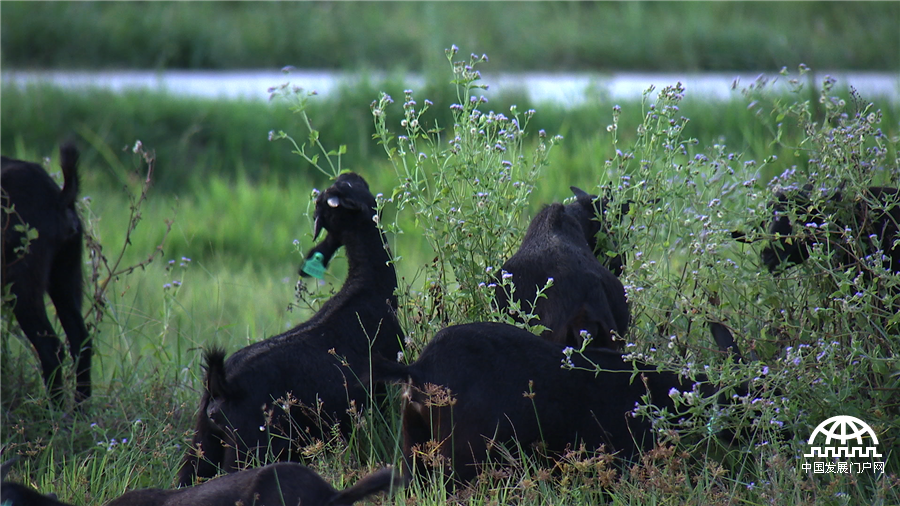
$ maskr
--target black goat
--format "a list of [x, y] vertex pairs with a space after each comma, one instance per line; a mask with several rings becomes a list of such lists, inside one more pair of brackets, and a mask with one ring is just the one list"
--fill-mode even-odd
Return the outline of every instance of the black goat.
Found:
[[368, 496], [382, 491], [386, 492], [403, 484], [399, 474], [394, 472], [392, 468], [384, 468], [361, 479], [354, 485], [341, 491], [335, 489], [313, 470], [296, 463], [276, 463], [262, 467], [225, 475], [196, 486], [172, 490], [150, 489], [131, 491], [110, 502], [106, 506], [233, 506], [237, 504], [265, 506], [299, 505], [306, 506], [349, 506]]
[[[900, 197], [896, 188], [880, 187], [870, 187], [852, 204], [843, 203], [843, 193], [839, 191], [817, 203], [810, 197], [811, 186], [807, 185], [804, 190], [791, 194], [779, 192], [777, 201], [772, 205], [774, 217], [768, 228], [769, 235], [780, 234], [762, 252], [762, 261], [771, 273], [801, 263], [809, 257], [809, 248], [818, 243], [827, 243], [830, 250], [834, 252], [835, 265], [842, 268], [855, 264], [861, 266], [865, 264], [864, 259], [857, 258], [856, 251], [868, 256], [880, 248], [886, 257], [882, 263], [883, 267], [895, 273], [900, 273], [900, 246], [898, 232], [900, 221]], [[825, 222], [829, 212], [837, 212], [837, 222], [831, 225], [831, 233], [841, 235], [847, 227], [860, 242], [861, 249], [855, 248], [842, 237], [838, 240], [828, 237], [829, 233], [819, 228]], [[788, 217], [788, 211], [793, 211], [798, 220], [805, 225], [799, 235]], [[850, 212], [841, 213], [841, 208]]]
[[34, 489], [23, 484], [6, 481], [6, 476], [10, 468], [19, 458], [15, 457], [0, 465], [0, 503], [3, 506], [71, 506], [57, 500], [55, 494], [44, 495]]
[[[236, 352], [225, 361], [222, 350], [206, 351], [206, 391], [202, 398], [198, 412], [193, 447], [187, 454], [179, 474], [181, 486], [192, 484], [195, 477], [213, 477], [220, 468], [230, 472], [256, 451], [267, 452], [280, 460], [298, 460], [300, 455], [292, 447], [298, 438], [321, 438], [330, 428], [328, 419], [339, 422], [343, 431], [349, 431], [351, 421], [350, 408], [360, 409], [369, 397], [360, 379], [368, 378], [370, 360], [374, 355], [395, 360], [404, 335], [397, 319], [396, 276], [383, 235], [376, 225], [376, 203], [364, 178], [349, 172], [340, 176], [333, 185], [318, 196], [315, 211], [315, 237], [323, 228], [329, 233], [323, 242], [309, 253], [309, 258], [320, 252], [328, 261], [341, 244], [346, 248], [349, 266], [347, 278], [340, 291], [329, 300], [306, 322], [284, 333], [253, 344]], [[289, 396], [296, 401], [275, 402]]]
[[[575, 347], [581, 347], [581, 331], [585, 329], [592, 337], [594, 346], [623, 349], [624, 341], [613, 336], [624, 336], [629, 325], [630, 315], [623, 285], [614, 274], [598, 260], [594, 253], [597, 233], [602, 225], [596, 218], [595, 201], [601, 205], [597, 199], [572, 186], [578, 200], [567, 206], [551, 204], [540, 211], [531, 222], [519, 250], [503, 264], [502, 270], [512, 275], [515, 291], [512, 295], [525, 313], [538, 315], [539, 323], [548, 328], [542, 336], [550, 341]], [[494, 292], [499, 309], [506, 310], [510, 304], [508, 291], [498, 282]], [[553, 283], [531, 307], [539, 290], [547, 282], [552, 277]], [[622, 262], [617, 255], [613, 260], [621, 270]]]
[[4, 506], [72, 506], [67, 503], [64, 503], [57, 500], [54, 495], [44, 495], [33, 489], [23, 484], [11, 482], [4, 482], [0, 487], [0, 503]]
[[[429, 457], [449, 465], [457, 479], [467, 482], [477, 474], [477, 466], [498, 453], [489, 451], [487, 438], [501, 445], [515, 439], [525, 451], [538, 444], [551, 455], [582, 443], [592, 450], [604, 444], [607, 452], [618, 452], [620, 457], [631, 458], [637, 450], [652, 448], [654, 439], [650, 421], [630, 414], [645, 393], [656, 406], [674, 412], [674, 403], [669, 394], [670, 390], [692, 391], [693, 384], [673, 373], [657, 371], [655, 367], [623, 360], [621, 354], [608, 349], [588, 349], [584, 355], [603, 370], [596, 375], [593, 365], [577, 355], [572, 357], [575, 366], [582, 369], [567, 370], [562, 368], [563, 346], [543, 339], [516, 327], [498, 323], [475, 323], [445, 328], [436, 334], [412, 365], [377, 360], [374, 375], [376, 381], [409, 381], [404, 397], [402, 416], [403, 455], [409, 471], [423, 464], [416, 452], [428, 453], [430, 445], [438, 445], [437, 454]], [[699, 387], [703, 395], [713, 395], [713, 387], [702, 382]]]
[[[61, 364], [66, 353], [47, 316], [44, 294], [49, 294], [69, 343], [69, 351], [74, 360], [76, 375], [76, 402], [82, 401], [91, 396], [91, 367], [92, 347], [82, 315], [83, 283], [82, 261], [83, 243], [83, 228], [75, 207], [78, 191], [78, 150], [70, 144], [60, 147], [60, 162], [65, 182], [61, 190], [42, 167], [37, 164], [3, 157], [0, 177], [2, 188], [2, 271], [4, 284], [11, 284], [11, 294], [15, 296], [14, 314], [21, 328], [36, 350], [41, 364], [43, 378], [54, 400], [61, 403], [62, 383]], [[38, 236], [29, 242], [25, 229], [37, 230]]]

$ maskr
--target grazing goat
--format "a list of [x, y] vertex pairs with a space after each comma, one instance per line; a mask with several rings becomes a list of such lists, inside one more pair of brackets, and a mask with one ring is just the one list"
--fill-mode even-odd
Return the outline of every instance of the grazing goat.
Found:
[[[855, 249], [843, 238], [837, 241], [828, 237], [828, 232], [819, 228], [825, 221], [829, 211], [839, 211], [844, 196], [840, 190], [816, 205], [810, 197], [811, 186], [807, 185], [804, 190], [791, 195], [782, 192], [778, 193], [778, 201], [773, 204], [774, 218], [767, 230], [771, 235], [780, 234], [762, 252], [762, 261], [771, 273], [801, 263], [809, 257], [809, 247], [821, 242], [827, 242], [831, 251], [835, 252], [835, 265], [842, 268], [855, 264], [862, 266], [867, 262], [854, 254]], [[850, 213], [838, 214], [836, 223], [832, 224], [831, 231], [841, 235], [847, 228], [861, 242], [863, 255], [870, 255], [880, 249], [884, 253], [883, 267], [895, 273], [900, 273], [900, 245], [898, 231], [900, 220], [900, 197], [896, 188], [870, 187], [851, 205], [842, 205]], [[788, 210], [795, 211], [797, 219], [806, 225], [800, 237], [796, 237], [797, 233], [787, 214]]]
[[[557, 343], [580, 348], [582, 343], [581, 330], [587, 331], [593, 338], [592, 346], [622, 349], [625, 343], [614, 336], [625, 336], [630, 320], [629, 308], [623, 285], [594, 255], [594, 245], [601, 224], [595, 219], [595, 198], [574, 187], [577, 201], [567, 206], [552, 204], [540, 211], [531, 222], [519, 250], [503, 264], [502, 269], [511, 275], [515, 290], [511, 295], [525, 313], [538, 315], [540, 324], [547, 328], [541, 337]], [[500, 309], [505, 310], [510, 306], [509, 293], [500, 282], [495, 289], [495, 298]], [[534, 304], [537, 293], [551, 277], [554, 282]]]
[[[422, 468], [421, 456], [437, 445], [436, 454], [429, 455], [425, 460], [448, 463], [457, 480], [467, 481], [477, 475], [478, 465], [499, 454], [490, 450], [494, 442], [501, 444], [514, 440], [526, 451], [534, 445], [542, 445], [543, 451], [553, 454], [582, 443], [592, 450], [605, 444], [605, 450], [625, 458], [633, 457], [637, 450], [652, 448], [654, 438], [650, 420], [631, 416], [638, 401], [647, 393], [656, 407], [676, 411], [669, 390], [692, 391], [693, 384], [674, 373], [660, 372], [653, 366], [625, 361], [620, 353], [606, 349], [587, 349], [585, 355], [593, 364], [576, 355], [572, 359], [576, 370], [561, 369], [564, 346], [545, 340], [517, 327], [499, 323], [474, 323], [445, 328], [436, 334], [412, 365], [383, 361], [374, 362], [375, 381], [408, 382], [402, 408], [402, 449], [407, 469]], [[701, 383], [699, 387], [705, 396], [713, 393], [710, 384]], [[593, 363], [603, 369], [597, 375]]]
[[223, 350], [206, 351], [206, 388], [197, 415], [196, 432], [179, 474], [179, 484], [191, 485], [196, 477], [212, 477], [221, 469], [231, 472], [257, 452], [268, 453], [280, 460], [296, 460], [301, 457], [294, 449], [299, 438], [321, 438], [330, 431], [331, 422], [339, 422], [342, 430], [349, 431], [351, 422], [350, 410], [360, 410], [369, 396], [360, 380], [368, 377], [371, 357], [379, 356], [394, 360], [404, 336], [397, 319], [396, 276], [383, 235], [377, 226], [376, 202], [363, 178], [353, 173], [340, 175], [333, 185], [318, 196], [315, 211], [315, 237], [324, 228], [329, 235], [308, 256], [322, 253], [328, 260], [341, 244], [347, 249], [348, 275], [340, 291], [322, 305], [321, 309], [306, 322], [284, 333], [253, 344], [235, 352], [225, 362]]
[[[60, 163], [64, 177], [64, 185], [61, 190], [44, 169], [37, 164], [3, 157], [0, 172], [2, 191], [2, 271], [4, 284], [11, 284], [11, 293], [15, 298], [14, 313], [21, 328], [36, 350], [42, 367], [42, 376], [53, 398], [60, 404], [63, 384], [61, 365], [65, 355], [63, 346], [47, 316], [44, 294], [49, 294], [69, 343], [69, 351], [74, 360], [76, 375], [76, 401], [81, 402], [91, 396], [91, 367], [92, 347], [81, 312], [83, 293], [82, 253], [83, 249], [83, 228], [75, 207], [78, 190], [78, 150], [70, 144], [60, 147]], [[29, 241], [26, 229], [37, 231], [37, 237]]]
[[276, 463], [262, 467], [225, 475], [196, 486], [172, 490], [150, 489], [131, 491], [108, 503], [107, 506], [233, 506], [237, 504], [264, 506], [298, 505], [307, 506], [349, 506], [375, 493], [386, 492], [403, 484], [399, 473], [388, 467], [375, 472], [361, 479], [354, 485], [341, 491], [335, 489], [314, 471], [298, 463]]

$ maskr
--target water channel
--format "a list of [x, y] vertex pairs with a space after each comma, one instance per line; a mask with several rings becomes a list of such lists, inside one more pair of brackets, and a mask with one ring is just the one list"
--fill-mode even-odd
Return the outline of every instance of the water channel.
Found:
[[[364, 78], [360, 73], [293, 69], [289, 75], [279, 71], [256, 70], [236, 71], [123, 71], [97, 72], [73, 71], [2, 71], [2, 84], [24, 86], [30, 83], [49, 83], [69, 89], [96, 87], [118, 92], [141, 89], [208, 98], [267, 100], [269, 88], [288, 81], [307, 90], [315, 90], [321, 95], [332, 93], [343, 83], [349, 83]], [[749, 85], [762, 75], [774, 81], [774, 86], [787, 89], [787, 79], [775, 73], [724, 72], [714, 73], [556, 73], [524, 72], [520, 73], [483, 73], [483, 82], [490, 84], [490, 90], [484, 94], [490, 97], [490, 92], [519, 90], [527, 93], [534, 103], [552, 103], [573, 107], [593, 98], [625, 100], [638, 98], [652, 84], [658, 89], [680, 82], [684, 84], [688, 97], [710, 100], [726, 100], [738, 96], [741, 89]], [[815, 75], [815, 85], [819, 87], [826, 74], [836, 78], [838, 87], [853, 86], [865, 100], [900, 103], [900, 73], [884, 72], [820, 72]], [[424, 77], [410, 73], [402, 82], [414, 90], [424, 85]], [[377, 83], [386, 76], [367, 73], [366, 78]]]

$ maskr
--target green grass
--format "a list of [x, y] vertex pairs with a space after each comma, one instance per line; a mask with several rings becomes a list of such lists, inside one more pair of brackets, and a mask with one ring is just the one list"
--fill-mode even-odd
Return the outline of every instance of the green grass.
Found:
[[[421, 480], [380, 504], [563, 504], [898, 504], [898, 371], [896, 330], [865, 319], [875, 305], [874, 292], [854, 298], [855, 283], [818, 260], [777, 278], [759, 270], [759, 246], [731, 242], [730, 229], [763, 221], [771, 191], [767, 181], [796, 162], [798, 182], [825, 146], [845, 146], [843, 138], [828, 140], [821, 122], [806, 136], [786, 113], [784, 145], [774, 143], [770, 127], [779, 115], [761, 98], [761, 119], [743, 103], [709, 104], [685, 99], [673, 118], [690, 117], [683, 132], [641, 121], [649, 104], [623, 103], [616, 130], [610, 103], [568, 112], [538, 107], [524, 150], [534, 150], [537, 129], [568, 137], [551, 154], [519, 223], [523, 227], [542, 203], [566, 199], [570, 183], [592, 191], [602, 184], [623, 184], [616, 196], [635, 199], [634, 229], [621, 230], [629, 267], [624, 278], [633, 305], [632, 350], [651, 355], [654, 363], [677, 370], [710, 365], [709, 375], [729, 385], [741, 378], [760, 377], [760, 412], [739, 404], [726, 414], [765, 421], [747, 439], [732, 447], [722, 447], [700, 427], [666, 447], [647, 454], [635, 468], [615, 469], [594, 453], [572, 452], [551, 469], [546, 462], [528, 459], [486, 475], [470, 488], [447, 493], [438, 483]], [[307, 282], [303, 300], [295, 297], [296, 269], [311, 244], [310, 189], [327, 187], [327, 179], [289, 154], [287, 142], [268, 143], [267, 131], [284, 129], [300, 140], [306, 137], [296, 117], [264, 104], [184, 100], [154, 95], [67, 94], [44, 87], [18, 94], [3, 88], [3, 154], [30, 159], [51, 155], [64, 127], [78, 131], [85, 149], [82, 195], [91, 199], [82, 206], [109, 258], [120, 250], [128, 223], [128, 193], [137, 194], [144, 172], [133, 153], [118, 150], [139, 138], [157, 153], [156, 176], [123, 263], [143, 261], [160, 244], [169, 220], [174, 220], [162, 254], [143, 269], [113, 279], [106, 294], [107, 308], [95, 334], [94, 397], [81, 414], [52, 411], [40, 381], [36, 359], [5, 310], [2, 323], [0, 444], [4, 453], [23, 456], [9, 476], [77, 504], [102, 504], [131, 488], [172, 486], [202, 387], [201, 347], [219, 343], [232, 351], [303, 322], [311, 312], [302, 301], [328, 295], [340, 285], [347, 270], [338, 258], [325, 284]], [[857, 415], [876, 428], [889, 464], [884, 478], [800, 475], [797, 458], [812, 425], [835, 413]], [[438, 330], [429, 323], [429, 265], [434, 255], [421, 231], [435, 215], [398, 211], [389, 203], [382, 221], [403, 231], [389, 236], [400, 276], [402, 320], [415, 332], [408, 359]], [[369, 417], [353, 439], [322, 442], [310, 464], [338, 486], [347, 486], [369, 469], [397, 461], [398, 416], [391, 410], [383, 420]], [[329, 149], [342, 137], [356, 159], [349, 165], [365, 176], [374, 192], [389, 196], [400, 183], [394, 169], [361, 126], [335, 130], [321, 138]], [[897, 184], [897, 110], [885, 108], [881, 127], [887, 135], [883, 170], [861, 173], [845, 160], [830, 161], [828, 173], [849, 177], [851, 190], [871, 179]], [[760, 356], [760, 363], [730, 367], [714, 356], [705, 326], [706, 316], [726, 319], [736, 330], [740, 344]], [[346, 113], [371, 124], [368, 102], [378, 97], [360, 93], [347, 103], [324, 101], [308, 109], [318, 129]], [[441, 281], [446, 299], [461, 300], [453, 276]], [[783, 423], [795, 433], [780, 438], [768, 419]], [[396, 131], [402, 112], [388, 109], [388, 126]], [[455, 98], [444, 92], [434, 108], [445, 111]], [[636, 136], [639, 124], [655, 135]], [[665, 139], [686, 151], [664, 149]], [[497, 111], [511, 102], [491, 100]], [[811, 117], [826, 117], [824, 104]], [[451, 313], [453, 323], [466, 316]], [[634, 183], [624, 188], [624, 174]]]
[[337, 2], [295, 3], [207, 2], [190, 3], [68, 2], [40, 3], [4, 1], [2, 7], [2, 60], [9, 68], [166, 69], [280, 68], [286, 65], [308, 68], [409, 69], [431, 72], [443, 70], [431, 57], [456, 42], [489, 54], [503, 69], [586, 70], [772, 70], [804, 63], [821, 69], [900, 70], [899, 40], [896, 28], [900, 10], [895, 2], [621, 2], [445, 2]]

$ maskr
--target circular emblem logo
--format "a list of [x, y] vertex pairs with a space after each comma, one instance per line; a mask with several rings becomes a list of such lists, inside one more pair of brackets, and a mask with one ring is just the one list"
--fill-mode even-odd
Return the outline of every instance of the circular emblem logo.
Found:
[[844, 415], [839, 415], [830, 418], [819, 424], [813, 432], [808, 442], [810, 445], [814, 444], [815, 439], [821, 432], [825, 437], [824, 445], [832, 444], [832, 439], [837, 440], [840, 444], [847, 445], [849, 441], [855, 439], [858, 445], [863, 445], [863, 436], [868, 435], [872, 440], [872, 444], [877, 445], [878, 441], [877, 437], [872, 428], [865, 422], [855, 417]]
[[[881, 457], [877, 450], [878, 439], [873, 429], [865, 422], [853, 416], [839, 415], [827, 419], [818, 425], [809, 438], [810, 452], [804, 457]], [[821, 435], [820, 442], [815, 440]], [[850, 446], [854, 441], [856, 445]], [[864, 442], [864, 438], [870, 441]]]

